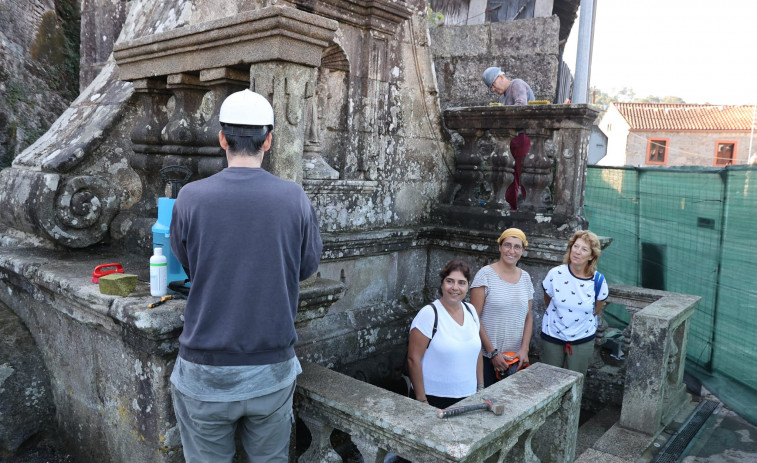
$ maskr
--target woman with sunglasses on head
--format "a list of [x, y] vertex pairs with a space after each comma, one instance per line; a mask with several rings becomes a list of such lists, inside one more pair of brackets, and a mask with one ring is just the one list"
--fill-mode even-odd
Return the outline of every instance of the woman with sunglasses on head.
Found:
[[571, 237], [562, 265], [555, 267], [548, 272], [543, 282], [544, 296], [546, 311], [543, 318], [541, 334], [542, 342], [540, 359], [544, 363], [586, 374], [594, 352], [594, 341], [597, 325], [597, 318], [604, 307], [604, 302], [609, 295], [609, 288], [603, 276], [596, 271], [598, 258], [601, 253], [600, 241], [597, 235], [587, 230], [579, 230]]
[[525, 234], [518, 228], [509, 228], [503, 232], [497, 241], [500, 257], [498, 261], [484, 267], [478, 271], [471, 286], [471, 303], [475, 306], [481, 320], [480, 338], [482, 342], [484, 361], [484, 383], [486, 387], [516, 371], [529, 363], [529, 346], [533, 330], [532, 303], [534, 290], [530, 274], [517, 265], [528, 243]]

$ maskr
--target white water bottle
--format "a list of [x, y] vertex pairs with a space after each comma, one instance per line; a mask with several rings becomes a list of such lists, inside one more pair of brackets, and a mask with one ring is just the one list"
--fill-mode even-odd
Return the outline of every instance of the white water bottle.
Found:
[[150, 285], [151, 295], [156, 297], [165, 296], [167, 293], [167, 258], [163, 255], [163, 251], [161, 247], [156, 247], [154, 250], [154, 254], [150, 259]]

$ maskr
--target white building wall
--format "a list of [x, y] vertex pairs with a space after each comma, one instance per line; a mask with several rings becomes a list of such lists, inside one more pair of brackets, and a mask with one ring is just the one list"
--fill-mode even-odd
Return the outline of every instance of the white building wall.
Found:
[[626, 148], [628, 141], [630, 126], [620, 114], [616, 107], [611, 104], [600, 121], [599, 126], [600, 130], [607, 136], [607, 155], [596, 164], [602, 166], [622, 166], [627, 165], [626, 156]]
[[736, 147], [734, 155], [734, 164], [748, 164], [748, 156], [750, 133], [729, 131], [717, 132], [633, 132], [629, 133], [626, 163], [633, 166], [647, 166], [646, 160], [648, 143], [649, 138], [668, 140], [668, 149], [666, 166], [701, 166], [710, 167], [714, 166], [716, 147], [718, 142], [736, 142]]

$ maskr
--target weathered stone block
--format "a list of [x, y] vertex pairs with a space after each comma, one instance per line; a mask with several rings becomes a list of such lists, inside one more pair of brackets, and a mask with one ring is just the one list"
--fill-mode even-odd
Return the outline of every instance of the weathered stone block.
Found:
[[433, 28], [429, 30], [435, 69], [438, 81], [440, 101], [443, 108], [484, 105], [497, 100], [497, 96], [482, 84], [481, 76], [483, 70], [490, 66], [501, 66], [509, 79], [519, 78], [529, 83], [538, 99], [553, 100], [556, 89], [559, 49], [559, 19], [555, 16], [546, 18], [536, 18], [479, 25]]
[[99, 288], [101, 293], [107, 295], [126, 296], [136, 288], [137, 280], [137, 275], [131, 274], [120, 274], [114, 273], [99, 278]]
[[25, 441], [39, 432], [52, 423], [54, 408], [50, 387], [42, 357], [31, 335], [22, 322], [5, 304], [0, 303], [0, 456], [5, 452], [15, 452]]

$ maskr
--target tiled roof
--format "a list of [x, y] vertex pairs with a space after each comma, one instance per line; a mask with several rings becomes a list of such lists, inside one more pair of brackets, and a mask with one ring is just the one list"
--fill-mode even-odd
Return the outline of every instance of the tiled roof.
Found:
[[754, 105], [729, 106], [724, 105], [673, 104], [661, 103], [631, 103], [613, 102], [632, 130], [643, 131], [695, 131], [699, 130], [736, 131], [748, 131], [752, 129], [754, 110]]

